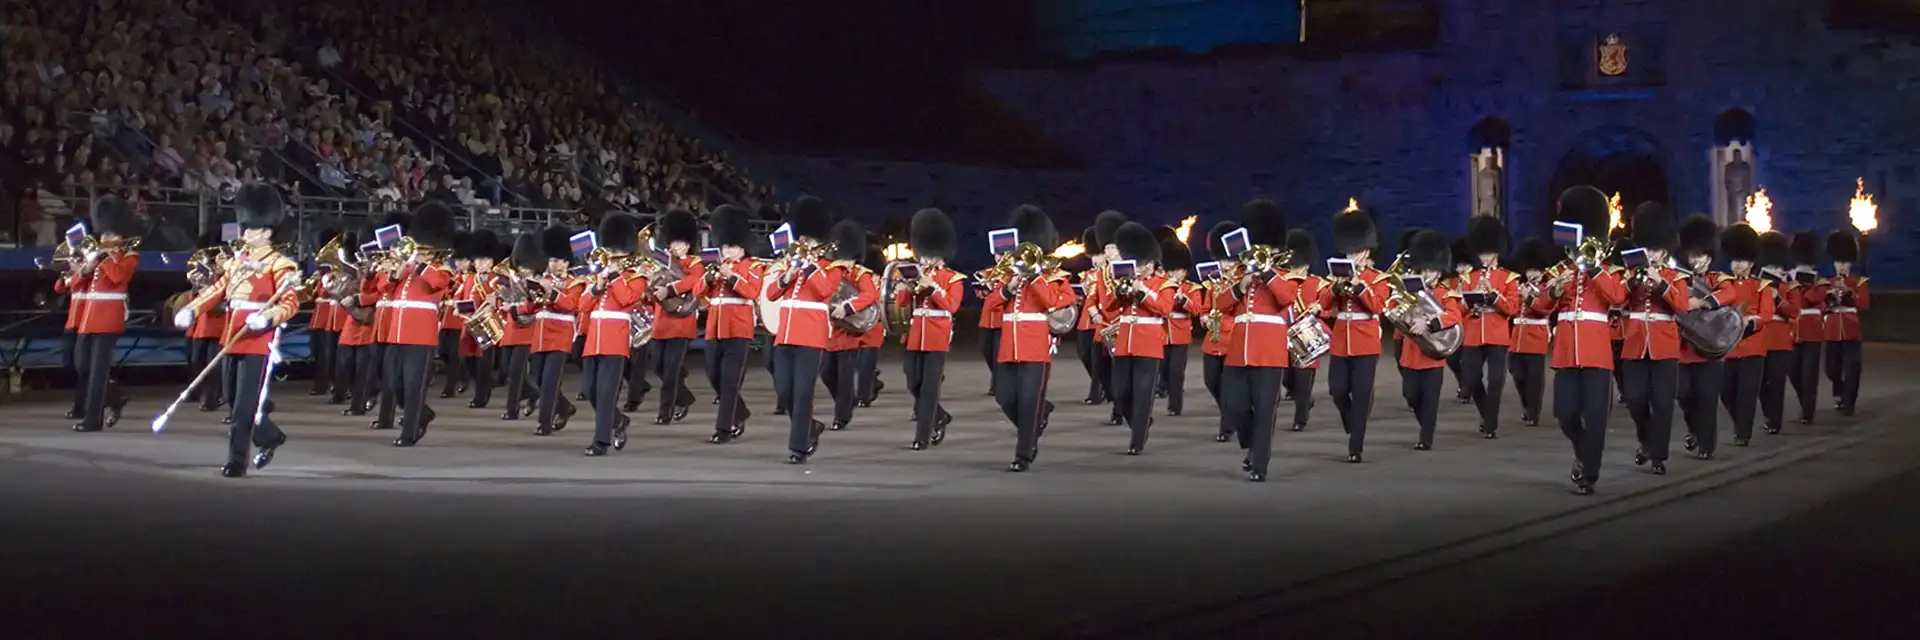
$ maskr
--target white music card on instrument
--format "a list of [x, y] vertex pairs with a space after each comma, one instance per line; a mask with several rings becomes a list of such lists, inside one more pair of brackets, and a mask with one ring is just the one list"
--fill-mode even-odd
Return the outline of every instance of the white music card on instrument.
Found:
[[569, 237], [570, 248], [575, 257], [583, 257], [599, 247], [597, 233], [592, 229], [576, 233]]
[[230, 242], [241, 239], [242, 231], [238, 223], [223, 223], [221, 226], [221, 242]]
[[1019, 233], [1017, 228], [996, 229], [989, 232], [990, 254], [997, 255], [1013, 250], [1019, 245]]
[[370, 252], [382, 249], [378, 241], [369, 241], [358, 246], [361, 252]]
[[1553, 239], [1556, 244], [1563, 247], [1578, 247], [1584, 239], [1584, 228], [1581, 224], [1559, 221], [1554, 221], [1553, 226]]
[[896, 272], [905, 280], [918, 280], [921, 276], [921, 271], [919, 265], [910, 262], [901, 264], [896, 268]]
[[1343, 258], [1332, 258], [1327, 261], [1330, 276], [1353, 278], [1356, 274], [1355, 264], [1352, 260]]
[[1080, 283], [1074, 283], [1070, 285], [1075, 295], [1080, 298], [1085, 298], [1086, 294], [1085, 284]]
[[1195, 265], [1196, 276], [1202, 281], [1211, 279], [1219, 276], [1220, 272], [1220, 266], [1218, 261], [1210, 261]]
[[1417, 275], [1404, 275], [1401, 280], [1406, 291], [1417, 294], [1427, 290], [1424, 277]]
[[1222, 244], [1227, 257], [1232, 258], [1248, 250], [1252, 247], [1249, 233], [1247, 229], [1241, 228], [1222, 236]]
[[1136, 277], [1137, 273], [1137, 268], [1136, 261], [1132, 260], [1121, 260], [1110, 263], [1111, 272], [1113, 277], [1117, 279], [1132, 279]]
[[783, 223], [772, 232], [768, 237], [770, 246], [773, 252], [777, 253], [783, 251], [793, 243], [794, 239], [793, 231], [790, 223]]
[[1630, 269], [1634, 269], [1643, 268], [1649, 265], [1649, 257], [1646, 248], [1635, 248], [1622, 251], [1621, 256], [1623, 265]]
[[455, 303], [456, 312], [461, 315], [469, 315], [473, 314], [476, 308], [475, 303], [471, 300], [460, 300]]
[[400, 225], [389, 225], [375, 229], [375, 241], [381, 249], [391, 248], [396, 244], [404, 234]]
[[68, 245], [75, 248], [79, 247], [88, 234], [86, 226], [84, 222], [80, 222], [69, 228], [65, 233], [65, 240]]
[[719, 248], [706, 248], [701, 251], [700, 258], [703, 263], [710, 264], [718, 263], [721, 258], [721, 252]]

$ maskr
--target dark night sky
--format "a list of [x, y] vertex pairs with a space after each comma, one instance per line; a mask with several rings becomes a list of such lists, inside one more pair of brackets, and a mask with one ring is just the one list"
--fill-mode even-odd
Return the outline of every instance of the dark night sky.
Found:
[[739, 0], [641, 1], [622, 17], [604, 13], [613, 4], [583, 0], [523, 0], [542, 14], [553, 16], [561, 29], [630, 76], [698, 110], [702, 118], [762, 146], [776, 149], [926, 151], [952, 149], [959, 141], [956, 101], [964, 67], [973, 60], [1004, 57], [1019, 50], [1028, 30], [1031, 0]]

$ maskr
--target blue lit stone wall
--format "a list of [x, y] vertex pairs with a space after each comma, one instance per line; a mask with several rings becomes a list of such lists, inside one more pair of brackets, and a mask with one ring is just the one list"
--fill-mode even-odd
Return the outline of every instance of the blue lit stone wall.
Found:
[[1175, 48], [1204, 54], [1222, 45], [1297, 41], [1300, 18], [1295, 0], [1043, 0], [1037, 3], [1034, 30], [1038, 46], [1047, 53], [1071, 59], [1087, 58], [1103, 52], [1156, 48]]

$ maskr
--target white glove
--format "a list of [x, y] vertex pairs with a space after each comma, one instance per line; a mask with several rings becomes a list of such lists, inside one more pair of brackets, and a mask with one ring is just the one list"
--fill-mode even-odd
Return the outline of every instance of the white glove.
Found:
[[173, 321], [176, 327], [182, 329], [190, 328], [194, 319], [194, 311], [191, 309], [180, 309], [174, 316]]
[[270, 320], [266, 314], [262, 313], [254, 313], [248, 317], [245, 326], [252, 331], [263, 331], [267, 329], [271, 326]]

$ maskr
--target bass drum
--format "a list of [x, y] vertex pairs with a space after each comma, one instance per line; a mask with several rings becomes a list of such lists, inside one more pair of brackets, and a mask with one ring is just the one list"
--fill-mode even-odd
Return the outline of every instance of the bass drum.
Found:
[[778, 302], [769, 299], [769, 294], [777, 278], [771, 276], [763, 279], [762, 289], [755, 302], [761, 323], [770, 333], [777, 334], [779, 330], [780, 306]]

